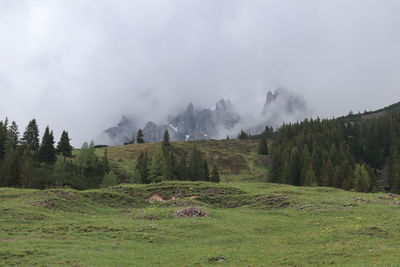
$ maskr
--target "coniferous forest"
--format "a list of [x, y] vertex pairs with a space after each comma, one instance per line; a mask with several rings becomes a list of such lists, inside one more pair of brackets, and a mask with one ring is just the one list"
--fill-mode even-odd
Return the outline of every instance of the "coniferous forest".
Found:
[[[103, 150], [105, 154], [100, 157], [96, 155], [94, 142], [84, 143], [79, 152], [74, 156], [68, 132], [63, 131], [57, 144], [55, 143], [53, 131], [47, 126], [41, 140], [39, 134], [39, 128], [35, 119], [31, 120], [23, 133], [21, 138], [17, 124], [13, 121], [10, 125], [7, 119], [0, 122], [0, 186], [7, 187], [37, 188], [41, 189], [49, 187], [62, 186], [69, 186], [76, 189], [86, 189], [112, 186], [122, 182], [130, 182], [149, 183], [170, 180], [190, 180], [220, 182], [218, 168], [214, 165], [211, 171], [202, 153], [195, 147], [190, 154], [176, 148], [170, 143], [168, 130], [165, 132], [164, 139], [154, 157], [150, 158], [146, 152], [142, 151], [136, 163], [136, 174], [131, 177], [122, 171], [112, 167], [107, 156], [107, 149]], [[137, 143], [144, 143], [142, 130], [137, 133]]]
[[362, 192], [371, 192], [379, 189], [389, 190], [393, 192], [400, 192], [400, 113], [388, 115], [376, 118], [352, 120], [347, 117], [336, 119], [322, 120], [318, 119], [283, 125], [274, 135], [274, 141], [271, 148], [272, 168], [270, 178], [271, 182], [283, 183], [295, 185], [314, 185], [334, 187]]
[[17, 125], [14, 121], [9, 125], [8, 119], [0, 122], [0, 186], [11, 187], [36, 188], [43, 188], [57, 186], [70, 186], [77, 189], [95, 188], [100, 186], [103, 181], [110, 172], [110, 168], [106, 154], [102, 159], [96, 156], [93, 143], [90, 144], [84, 143], [78, 157], [72, 159], [72, 149], [68, 132], [63, 131], [59, 142], [55, 143], [53, 132], [47, 126], [44, 133], [40, 141], [38, 124], [35, 119], [31, 120], [21, 136]]

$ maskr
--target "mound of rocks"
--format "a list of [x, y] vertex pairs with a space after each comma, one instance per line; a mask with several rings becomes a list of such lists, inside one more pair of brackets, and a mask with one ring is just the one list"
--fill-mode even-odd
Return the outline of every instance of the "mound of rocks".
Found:
[[207, 217], [209, 216], [207, 212], [199, 208], [193, 207], [188, 207], [174, 212], [174, 216], [181, 217]]

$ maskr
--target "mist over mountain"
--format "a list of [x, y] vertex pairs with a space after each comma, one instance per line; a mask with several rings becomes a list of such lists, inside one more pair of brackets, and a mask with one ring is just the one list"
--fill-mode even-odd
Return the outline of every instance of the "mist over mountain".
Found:
[[[143, 129], [145, 142], [157, 142], [162, 140], [165, 130], [169, 131], [172, 141], [208, 140], [206, 139], [222, 139], [228, 136], [236, 137], [242, 129], [251, 134], [258, 134], [262, 132], [267, 125], [276, 128], [286, 122], [298, 121], [310, 116], [312, 114], [305, 100], [300, 96], [284, 88], [278, 88], [274, 93], [270, 91], [267, 94], [264, 106], [260, 106], [258, 114], [240, 114], [230, 100], [222, 99], [218, 101], [213, 109], [200, 107], [190, 103], [178, 113], [169, 115], [167, 120], [159, 122], [149, 121], [143, 125], [139, 125], [134, 117], [123, 116], [120, 122], [115, 126], [108, 128], [98, 136], [95, 140], [97, 144], [120, 145], [129, 142], [135, 138], [136, 133], [139, 128]], [[243, 98], [243, 102], [247, 101]]]

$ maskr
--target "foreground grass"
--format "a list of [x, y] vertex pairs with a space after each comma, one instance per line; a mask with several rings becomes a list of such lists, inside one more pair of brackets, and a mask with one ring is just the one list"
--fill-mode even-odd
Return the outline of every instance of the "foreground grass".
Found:
[[[360, 194], [329, 188], [309, 188], [261, 183], [243, 183], [223, 184], [171, 182], [155, 185], [125, 185], [103, 190], [76, 191], [65, 189], [43, 190], [31, 190], [0, 188], [0, 265], [5, 266], [214, 266], [322, 266], [326, 265], [341, 266], [398, 266], [398, 252], [400, 248], [400, 216], [397, 196], [380, 194]], [[172, 215], [174, 211], [188, 205], [201, 207], [211, 215], [206, 218], [177, 218]], [[150, 204], [148, 198], [155, 195], [167, 201]], [[224, 258], [220, 263], [214, 259]]]

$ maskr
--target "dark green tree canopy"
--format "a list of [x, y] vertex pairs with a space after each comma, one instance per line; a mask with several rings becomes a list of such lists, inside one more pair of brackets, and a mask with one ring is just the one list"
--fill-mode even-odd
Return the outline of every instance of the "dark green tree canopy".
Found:
[[50, 131], [48, 125], [45, 130], [45, 132], [43, 136], [39, 151], [39, 157], [40, 161], [50, 164], [53, 164], [56, 160], [56, 153], [54, 145], [54, 138], [53, 131]]
[[258, 150], [258, 154], [264, 155], [268, 155], [269, 153], [267, 138], [267, 136], [266, 134], [262, 134], [260, 137], [259, 141]]
[[40, 145], [39, 142], [39, 133], [38, 126], [35, 119], [32, 119], [28, 124], [23, 135], [22, 142], [23, 146], [32, 150], [38, 150]]
[[211, 182], [219, 183], [220, 181], [220, 177], [219, 172], [216, 165], [214, 163], [211, 174], [210, 179]]
[[165, 130], [162, 143], [164, 146], [169, 146], [170, 144], [170, 136], [168, 130]]
[[145, 143], [144, 138], [144, 134], [142, 130], [143, 129], [139, 129], [137, 132], [136, 139], [136, 143], [141, 144], [141, 143]]
[[70, 144], [70, 139], [67, 131], [64, 130], [57, 145], [57, 153], [62, 155], [65, 157], [72, 157], [72, 152], [73, 148]]

